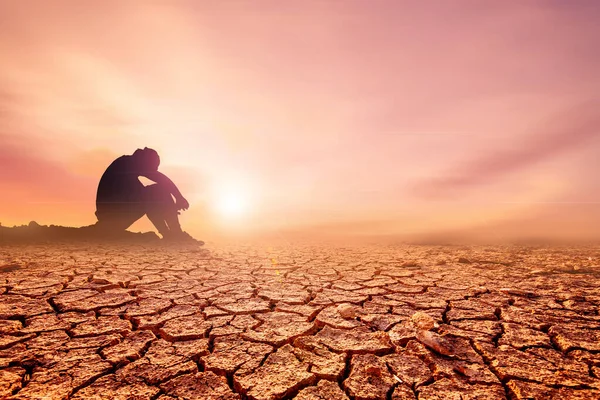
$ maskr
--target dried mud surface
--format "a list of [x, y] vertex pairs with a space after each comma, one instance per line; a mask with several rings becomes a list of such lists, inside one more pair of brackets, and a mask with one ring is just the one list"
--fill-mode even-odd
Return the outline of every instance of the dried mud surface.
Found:
[[270, 247], [165, 248], [105, 245], [0, 246], [0, 399], [303, 399], [391, 399], [398, 400], [469, 399], [600, 399], [600, 247], [588, 247], [380, 246], [344, 248], [305, 246]]

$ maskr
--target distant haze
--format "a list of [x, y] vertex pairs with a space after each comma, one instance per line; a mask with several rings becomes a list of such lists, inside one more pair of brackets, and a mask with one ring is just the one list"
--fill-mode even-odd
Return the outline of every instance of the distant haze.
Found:
[[[244, 235], [286, 238], [307, 237], [423, 238], [460, 237], [503, 239], [540, 237], [600, 239], [600, 2], [595, 0], [549, 1], [320, 1], [192, 1], [93, 1], [0, 1], [0, 221], [3, 225], [24, 224], [34, 219], [41, 224], [88, 225], [95, 222], [95, 191], [101, 174], [114, 158], [148, 145], [161, 154], [161, 171], [172, 177], [192, 205], [180, 218], [184, 229], [201, 238], [223, 238]], [[235, 215], [223, 214], [221, 204], [231, 202]], [[131, 230], [149, 230], [148, 221], [140, 221]]]

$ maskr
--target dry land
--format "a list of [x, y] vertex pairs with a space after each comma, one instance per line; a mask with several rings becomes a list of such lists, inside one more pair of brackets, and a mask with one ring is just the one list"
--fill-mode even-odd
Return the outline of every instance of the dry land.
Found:
[[398, 400], [469, 399], [600, 399], [600, 247], [541, 247], [375, 246], [346, 248], [319, 246], [180, 248], [80, 244], [0, 246], [0, 399], [301, 399], [389, 399]]

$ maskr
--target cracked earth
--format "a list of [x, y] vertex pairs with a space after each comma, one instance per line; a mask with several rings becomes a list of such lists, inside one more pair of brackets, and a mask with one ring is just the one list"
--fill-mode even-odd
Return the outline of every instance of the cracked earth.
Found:
[[350, 248], [295, 246], [273, 248], [219, 247], [208, 250], [96, 245], [0, 246], [0, 399], [288, 399], [311, 400], [421, 399], [600, 399], [600, 248], [405, 246]]

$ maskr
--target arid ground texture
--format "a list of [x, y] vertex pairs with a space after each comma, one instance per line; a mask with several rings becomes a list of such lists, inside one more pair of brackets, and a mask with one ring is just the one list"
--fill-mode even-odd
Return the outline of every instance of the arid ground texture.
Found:
[[600, 247], [488, 246], [380, 246], [350, 247], [314, 246], [174, 248], [137, 245], [52, 244], [0, 247], [0, 399], [298, 399], [486, 400], [491, 399], [600, 399]]

